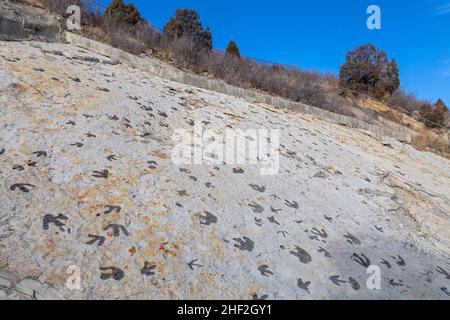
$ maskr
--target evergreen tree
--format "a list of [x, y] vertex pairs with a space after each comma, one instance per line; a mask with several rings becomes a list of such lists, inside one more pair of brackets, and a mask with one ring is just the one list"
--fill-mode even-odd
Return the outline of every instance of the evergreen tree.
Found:
[[226, 49], [226, 55], [231, 57], [240, 58], [240, 53], [238, 48], [235, 42], [234, 41], [230, 41]]
[[187, 9], [177, 9], [175, 15], [175, 16], [170, 18], [166, 24], [163, 31], [163, 37], [168, 40], [173, 40], [179, 38], [185, 37], [193, 40], [196, 46], [210, 50], [212, 49], [212, 35], [208, 28], [204, 29], [202, 26], [198, 13], [193, 10]]
[[132, 3], [125, 5], [123, 0], [113, 0], [108, 6], [106, 10], [106, 14], [111, 16], [115, 21], [120, 22], [124, 22], [129, 25], [133, 26], [138, 24], [144, 21], [139, 12], [136, 8]]
[[340, 81], [341, 85], [358, 92], [369, 94], [378, 99], [384, 99], [392, 95], [400, 85], [398, 65], [395, 60], [389, 60], [385, 52], [376, 48], [371, 44], [360, 46], [347, 53], [345, 62], [340, 69]]

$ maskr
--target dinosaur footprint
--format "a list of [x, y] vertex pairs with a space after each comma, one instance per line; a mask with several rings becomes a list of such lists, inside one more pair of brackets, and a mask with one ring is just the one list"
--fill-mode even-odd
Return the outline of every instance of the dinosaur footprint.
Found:
[[103, 228], [105, 229], [102, 230], [106, 231], [112, 228], [114, 237], [118, 237], [120, 236], [120, 232], [121, 230], [123, 234], [128, 237], [129, 235], [128, 231], [127, 230], [124, 226], [116, 224], [110, 224]]
[[249, 251], [249, 252], [253, 251], [254, 247], [254, 241], [249, 238], [244, 236], [243, 239], [237, 238], [232, 239], [238, 243], [234, 245], [236, 246], [235, 247], [243, 251]]
[[344, 237], [345, 238], [346, 238], [348, 243], [350, 243], [352, 245], [361, 245], [361, 241], [357, 238], [351, 234], [347, 232], [346, 236], [345, 234]]
[[262, 275], [268, 277], [266, 276], [271, 275], [275, 274], [273, 272], [269, 270], [269, 266], [267, 265], [261, 265], [258, 269], [261, 273]]
[[436, 271], [442, 274], [447, 278], [445, 279], [449, 279], [450, 281], [450, 275], [447, 271], [440, 267], [438, 267], [437, 266]]
[[299, 204], [295, 201], [291, 201], [293, 202], [286, 200], [285, 201], [286, 206], [291, 207], [289, 208], [297, 209], [299, 208]]
[[300, 277], [298, 280], [297, 286], [308, 293], [309, 294], [311, 294], [309, 290], [309, 287], [311, 283], [310, 281], [304, 282]]
[[117, 281], [119, 281], [123, 279], [125, 275], [123, 270], [120, 269], [115, 267], [100, 267], [100, 270], [103, 271], [110, 271], [108, 272], [102, 272], [100, 278], [103, 280], [107, 280], [112, 278]]
[[88, 245], [92, 245], [98, 242], [98, 244], [97, 244], [99, 247], [103, 245], [105, 241], [105, 237], [103, 236], [93, 235], [89, 234], [88, 237], [93, 239], [87, 242]]
[[336, 285], [339, 286], [344, 283], [346, 283], [346, 281], [338, 279], [341, 277], [338, 275], [334, 275], [336, 276], [332, 276], [328, 278]]
[[366, 256], [363, 254], [359, 255], [354, 253], [352, 256], [352, 259], [359, 264], [364, 267], [367, 268], [370, 266], [370, 259]]
[[209, 212], [205, 211], [204, 211], [206, 215], [204, 216], [200, 215], [200, 224], [208, 226], [212, 224], [216, 224], [218, 221], [218, 217], [213, 214]]
[[361, 288], [360, 284], [354, 279], [350, 277], [349, 280], [349, 282], [354, 290], [357, 291]]
[[259, 186], [254, 184], [250, 184], [250, 187], [254, 190], [258, 192], [263, 193], [266, 191], [266, 187], [262, 186]]
[[11, 192], [12, 191], [15, 191], [17, 189], [21, 190], [22, 192], [27, 193], [31, 190], [29, 190], [30, 187], [34, 188], [35, 186], [31, 184], [21, 183], [17, 184], [15, 184], [10, 187]]
[[141, 274], [146, 276], [150, 276], [155, 274], [155, 272], [154, 270], [158, 267], [155, 265], [150, 265], [147, 261], [144, 263], [144, 267], [140, 269]]
[[49, 231], [49, 226], [50, 224], [54, 224], [57, 227], [63, 232], [66, 230], [62, 227], [66, 225], [65, 224], [63, 221], [67, 221], [68, 219], [68, 217], [63, 215], [64, 214], [59, 214], [58, 216], [54, 216], [50, 214], [46, 214], [43, 219], [43, 229], [47, 231], [48, 229]]
[[92, 175], [93, 177], [98, 178], [102, 178], [107, 179], [109, 175], [109, 171], [105, 169], [106, 170], [98, 171], [94, 171]]
[[253, 201], [252, 203], [247, 206], [251, 207], [254, 213], [262, 213], [264, 211], [264, 207], [257, 203]]
[[310, 254], [305, 250], [297, 246], [296, 247], [296, 251], [290, 251], [291, 254], [299, 258], [300, 262], [306, 264], [310, 263], [312, 260], [312, 258]]
[[116, 206], [108, 205], [106, 207], [106, 211], [105, 209], [104, 214], [109, 214], [113, 212], [120, 213], [122, 208], [120, 206]]
[[400, 266], [405, 266], [406, 264], [405, 260], [399, 255], [396, 257], [392, 257], [396, 263]]

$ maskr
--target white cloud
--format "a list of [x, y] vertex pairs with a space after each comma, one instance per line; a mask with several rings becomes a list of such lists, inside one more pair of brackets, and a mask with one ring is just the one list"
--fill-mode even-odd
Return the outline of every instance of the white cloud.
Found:
[[450, 13], [450, 4], [442, 4], [441, 0], [437, 3], [433, 3], [433, 6], [430, 11], [430, 17], [435, 17], [445, 15]]

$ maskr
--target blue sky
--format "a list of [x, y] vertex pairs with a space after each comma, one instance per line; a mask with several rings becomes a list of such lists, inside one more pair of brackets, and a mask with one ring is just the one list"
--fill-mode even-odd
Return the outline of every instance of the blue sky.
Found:
[[[237, 43], [242, 55], [301, 67], [305, 69], [338, 74], [339, 66], [345, 61], [345, 52], [361, 44], [372, 43], [386, 51], [389, 57], [397, 60], [399, 66], [402, 85], [408, 91], [416, 93], [418, 97], [434, 101], [441, 96], [450, 106], [450, 0], [340, 0], [280, 0], [276, 1], [262, 0], [163, 0], [158, 1], [138, 0], [132, 1], [142, 14], [153, 25], [161, 29], [177, 8], [194, 8], [200, 15], [203, 26], [209, 26], [213, 34], [214, 48], [225, 49], [231, 38]], [[381, 8], [382, 30], [369, 30], [366, 26], [367, 15], [366, 10], [370, 4], [376, 4]], [[103, 0], [104, 5], [110, 1]]]

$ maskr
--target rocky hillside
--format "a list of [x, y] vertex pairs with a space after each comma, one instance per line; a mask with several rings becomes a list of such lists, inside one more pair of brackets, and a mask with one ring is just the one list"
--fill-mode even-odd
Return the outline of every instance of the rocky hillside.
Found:
[[63, 19], [43, 9], [35, 6], [42, 6], [41, 0], [21, 0], [29, 5], [25, 5], [17, 1], [0, 0], [0, 40], [42, 40], [52, 42], [61, 40], [60, 34], [64, 28]]
[[[0, 297], [10, 299], [24, 298], [99, 299], [217, 299], [300, 299], [325, 298], [450, 299], [450, 162], [433, 154], [421, 152], [394, 140], [378, 140], [366, 131], [348, 128], [302, 115], [171, 82], [70, 45], [26, 42], [0, 42], [0, 253]], [[280, 129], [280, 167], [277, 175], [261, 175], [261, 163], [250, 165], [214, 164], [178, 165], [171, 159], [176, 142], [172, 138], [177, 129], [191, 130], [198, 125], [218, 133], [225, 129]], [[381, 290], [368, 290], [368, 266], [380, 267]], [[80, 275], [79, 290], [70, 285], [74, 275]], [[187, 136], [182, 139], [187, 148], [192, 142]]]

